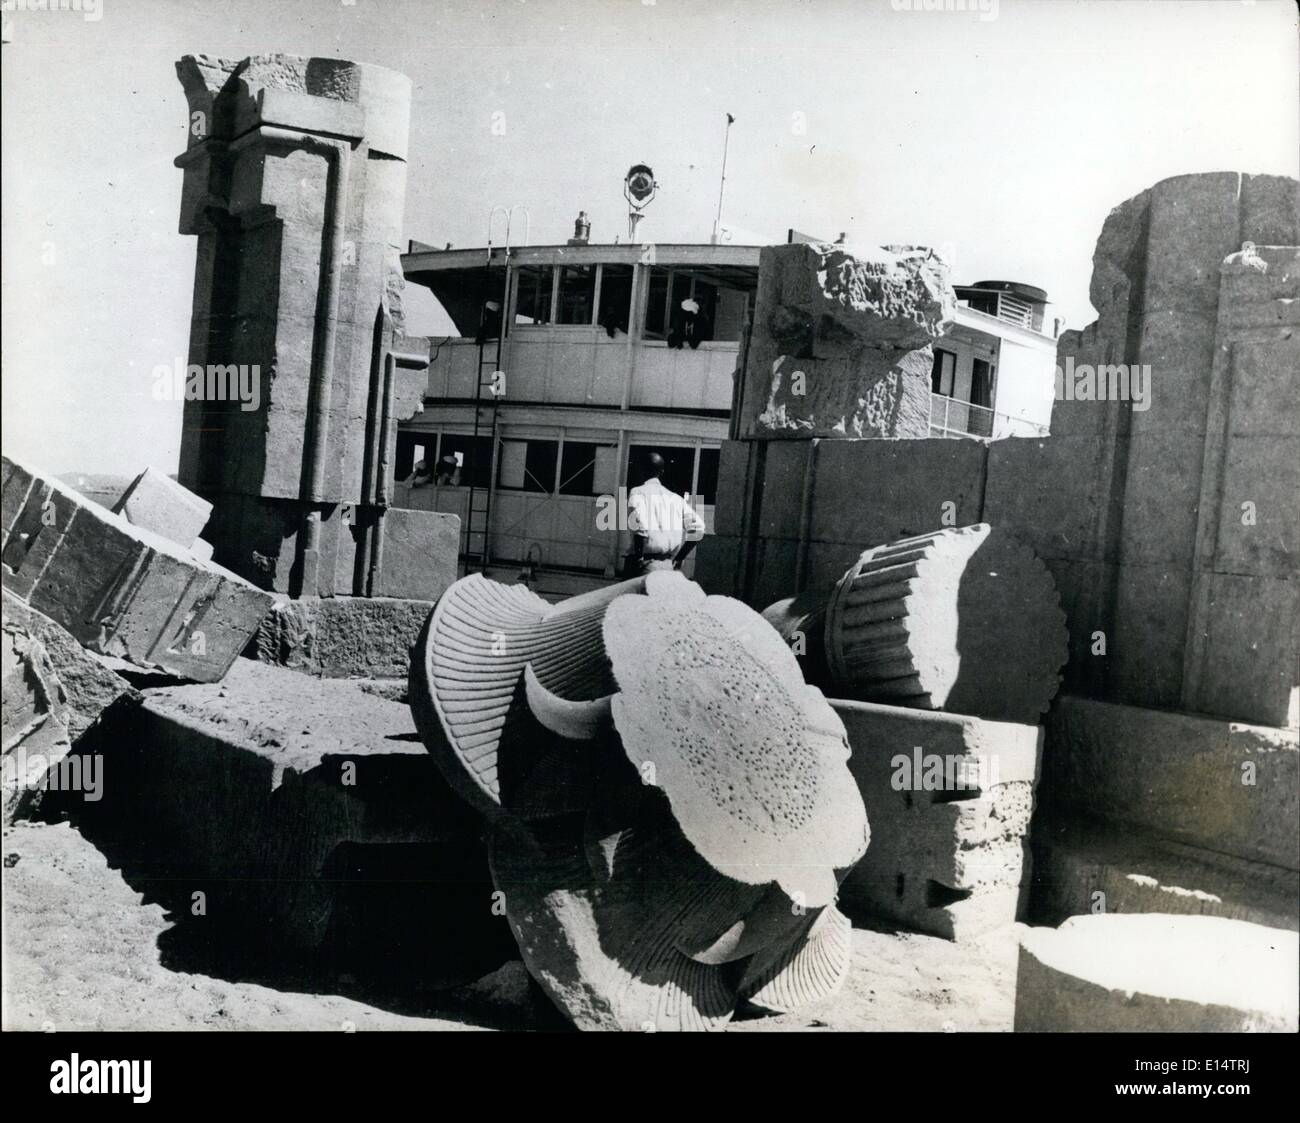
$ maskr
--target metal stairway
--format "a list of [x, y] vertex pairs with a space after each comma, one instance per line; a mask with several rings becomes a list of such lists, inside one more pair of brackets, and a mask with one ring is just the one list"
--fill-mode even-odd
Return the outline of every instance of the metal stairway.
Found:
[[[510, 262], [511, 247], [510, 240], [512, 217], [516, 209], [523, 211], [525, 222], [524, 245], [528, 244], [530, 213], [518, 204], [510, 208], [495, 206], [489, 214], [488, 239], [483, 278], [483, 292], [490, 293], [494, 263], [493, 227], [499, 212], [505, 219], [505, 236], [499, 263], [502, 270], [501, 296], [495, 313], [496, 324], [493, 332], [491, 301], [485, 300], [481, 309], [477, 345], [473, 438], [467, 462], [469, 488], [463, 553], [465, 574], [488, 569], [491, 559], [491, 514], [495, 483], [500, 403], [506, 392], [505, 374], [502, 369], [503, 348], [507, 327], [512, 272]], [[481, 437], [488, 437], [487, 452], [482, 452]]]

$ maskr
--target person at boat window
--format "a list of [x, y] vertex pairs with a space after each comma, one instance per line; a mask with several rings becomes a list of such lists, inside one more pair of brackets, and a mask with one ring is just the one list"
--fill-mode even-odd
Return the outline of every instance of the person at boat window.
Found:
[[621, 312], [617, 309], [607, 308], [604, 313], [599, 326], [605, 330], [609, 338], [615, 338], [620, 331], [627, 333], [627, 315], [625, 310]]
[[704, 533], [705, 523], [685, 499], [664, 486], [662, 479], [668, 466], [661, 454], [652, 451], [645, 459], [645, 481], [630, 492], [628, 503], [628, 526], [632, 533], [632, 549], [625, 562], [625, 575], [629, 577], [643, 575], [656, 570], [679, 569]]
[[433, 482], [433, 472], [426, 460], [422, 459], [414, 465], [412, 473], [402, 482], [414, 488], [426, 486]]
[[674, 311], [666, 344], [671, 348], [681, 349], [685, 345], [694, 350], [698, 348], [699, 344], [711, 338], [711, 325], [706, 314], [701, 312], [699, 303], [692, 298], [686, 298]]
[[460, 466], [454, 455], [449, 454], [439, 458], [436, 482], [438, 486], [458, 486]]

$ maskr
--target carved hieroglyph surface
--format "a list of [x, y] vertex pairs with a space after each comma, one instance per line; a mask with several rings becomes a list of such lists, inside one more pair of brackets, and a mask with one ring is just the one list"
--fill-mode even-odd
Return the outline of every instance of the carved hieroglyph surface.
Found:
[[581, 1029], [706, 1029], [726, 1024], [740, 1001], [783, 1011], [828, 996], [840, 986], [849, 969], [849, 923], [833, 905], [838, 884], [865, 850], [869, 832], [862, 801], [847, 765], [848, 747], [842, 724], [818, 690], [809, 686], [779, 635], [756, 613], [728, 598], [709, 597], [679, 574], [665, 571], [551, 606], [524, 588], [501, 586], [475, 575], [453, 585], [431, 615], [412, 662], [411, 704], [424, 740], [453, 787], [492, 819], [491, 868], [527, 968], [561, 1010]]

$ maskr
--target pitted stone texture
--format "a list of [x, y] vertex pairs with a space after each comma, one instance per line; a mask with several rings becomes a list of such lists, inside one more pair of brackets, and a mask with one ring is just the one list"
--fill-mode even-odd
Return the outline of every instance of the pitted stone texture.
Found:
[[[265, 93], [299, 94], [354, 106], [365, 113], [357, 115], [358, 124], [364, 121], [373, 149], [400, 159], [406, 158], [411, 80], [400, 73], [376, 65], [331, 58], [305, 57], [278, 53], [256, 54], [239, 60], [207, 55], [185, 55], [175, 65], [192, 111], [207, 114], [208, 132], [190, 131], [189, 142], [192, 148], [218, 127], [214, 119], [213, 101], [222, 91], [238, 84], [243, 95], [231, 130], [238, 135], [257, 119], [268, 99]], [[276, 120], [283, 125], [301, 124], [301, 120]]]
[[134, 526], [142, 527], [166, 538], [187, 550], [194, 551], [196, 541], [211, 513], [213, 505], [152, 467], [148, 467], [130, 484], [113, 509]]
[[68, 630], [78, 642], [96, 652], [198, 681], [219, 680], [245, 645], [271, 603], [271, 597], [211, 562], [202, 560], [168, 540], [99, 507], [52, 478], [4, 458], [3, 467], [3, 566], [9, 591]]
[[1156, 915], [1102, 915], [1070, 918], [1058, 929], [1031, 929], [1022, 936], [1017, 983], [1015, 1029], [1020, 1032], [1294, 1032], [1297, 1028], [1297, 995], [1300, 989], [1300, 936], [1235, 919]]
[[866, 344], [905, 351], [924, 347], [944, 333], [955, 312], [955, 296], [949, 284], [947, 265], [929, 249], [870, 249], [827, 244], [797, 243], [785, 246], [765, 247], [762, 255], [776, 272], [772, 314], [780, 319], [769, 321], [768, 330], [780, 338], [794, 333], [800, 321], [813, 331], [822, 317], [829, 317], [836, 329]]
[[955, 315], [956, 302], [944, 261], [927, 249], [902, 248], [855, 255], [837, 244], [795, 244], [762, 249], [753, 331], [747, 357], [741, 423], [742, 436], [925, 437], [929, 426], [930, 343], [944, 334]]
[[717, 872], [751, 885], [776, 881], [789, 896], [817, 907], [832, 902], [838, 882], [835, 871], [850, 868], [862, 855], [868, 843], [867, 816], [847, 768], [849, 749], [842, 725], [818, 688], [806, 685], [795, 657], [760, 615], [731, 598], [709, 597], [679, 574], [662, 574], [647, 582], [647, 597], [621, 597], [611, 605], [604, 622], [604, 641], [620, 691], [613, 699], [613, 716], [630, 761], [664, 791], [685, 834]]
[[784, 354], [773, 363], [767, 406], [757, 421], [766, 430], [790, 436], [888, 437], [919, 434], [921, 427], [928, 428], [930, 404], [929, 376], [933, 353], [926, 348], [895, 357], [895, 353], [871, 351], [840, 359], [795, 358]]
[[853, 913], [881, 917], [914, 930], [963, 941], [1014, 923], [1022, 910], [1029, 886], [1028, 831], [1033, 808], [1042, 737], [1037, 727], [837, 699], [833, 704], [848, 733], [852, 752], [850, 765], [872, 823], [873, 843], [841, 887], [840, 898]]

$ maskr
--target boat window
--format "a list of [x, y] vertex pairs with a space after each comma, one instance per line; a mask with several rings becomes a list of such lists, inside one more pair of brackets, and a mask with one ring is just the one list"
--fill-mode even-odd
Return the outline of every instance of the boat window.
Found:
[[615, 264], [604, 264], [602, 268], [599, 305], [598, 324], [611, 337], [628, 331], [631, 300], [633, 270], [631, 265]]
[[667, 333], [667, 322], [666, 318], [670, 271], [664, 268], [655, 266], [650, 271], [644, 328], [643, 335], [648, 338], [664, 339]]
[[491, 475], [492, 442], [490, 437], [482, 436], [476, 438], [468, 434], [442, 433], [437, 452], [438, 463], [455, 459], [458, 463], [458, 468], [446, 482], [455, 486], [486, 487]]
[[697, 492], [702, 503], [706, 505], [713, 505], [716, 501], [716, 497], [720, 456], [720, 448], [700, 448], [699, 457]]
[[992, 316], [998, 316], [998, 294], [994, 292], [984, 292], [972, 290], [966, 293], [959, 299], [959, 303], [964, 303], [973, 310]]
[[406, 481], [413, 473], [417, 464], [425, 461], [426, 467], [431, 457], [431, 451], [437, 439], [436, 434], [399, 432], [396, 439], [394, 479], [399, 482]]
[[562, 447], [559, 493], [563, 495], [589, 496], [612, 494], [616, 488], [617, 446], [566, 440]]
[[666, 461], [666, 470], [660, 481], [665, 487], [679, 495], [691, 492], [694, 470], [694, 449], [689, 447], [633, 444], [629, 448], [627, 478], [630, 486], [638, 486], [646, 481], [646, 459], [649, 453], [658, 452]]
[[970, 400], [972, 404], [988, 408], [992, 407], [993, 369], [990, 362], [975, 357], [973, 364]]
[[711, 339], [719, 341], [738, 342], [742, 337], [748, 305], [746, 293], [738, 289], [719, 287], [717, 291], [716, 307], [714, 312]]
[[550, 322], [552, 283], [552, 268], [548, 266], [523, 266], [518, 269], [518, 288], [514, 323], [521, 324], [544, 324]]
[[555, 322], [559, 324], [591, 324], [593, 320], [595, 289], [595, 265], [590, 265], [560, 267], [558, 308]]
[[555, 490], [556, 459], [559, 446], [556, 440], [502, 440], [498, 469], [498, 488], [550, 494]]
[[953, 393], [956, 357], [953, 353], [939, 349], [935, 349], [932, 371], [932, 392], [941, 395], [951, 397]]

